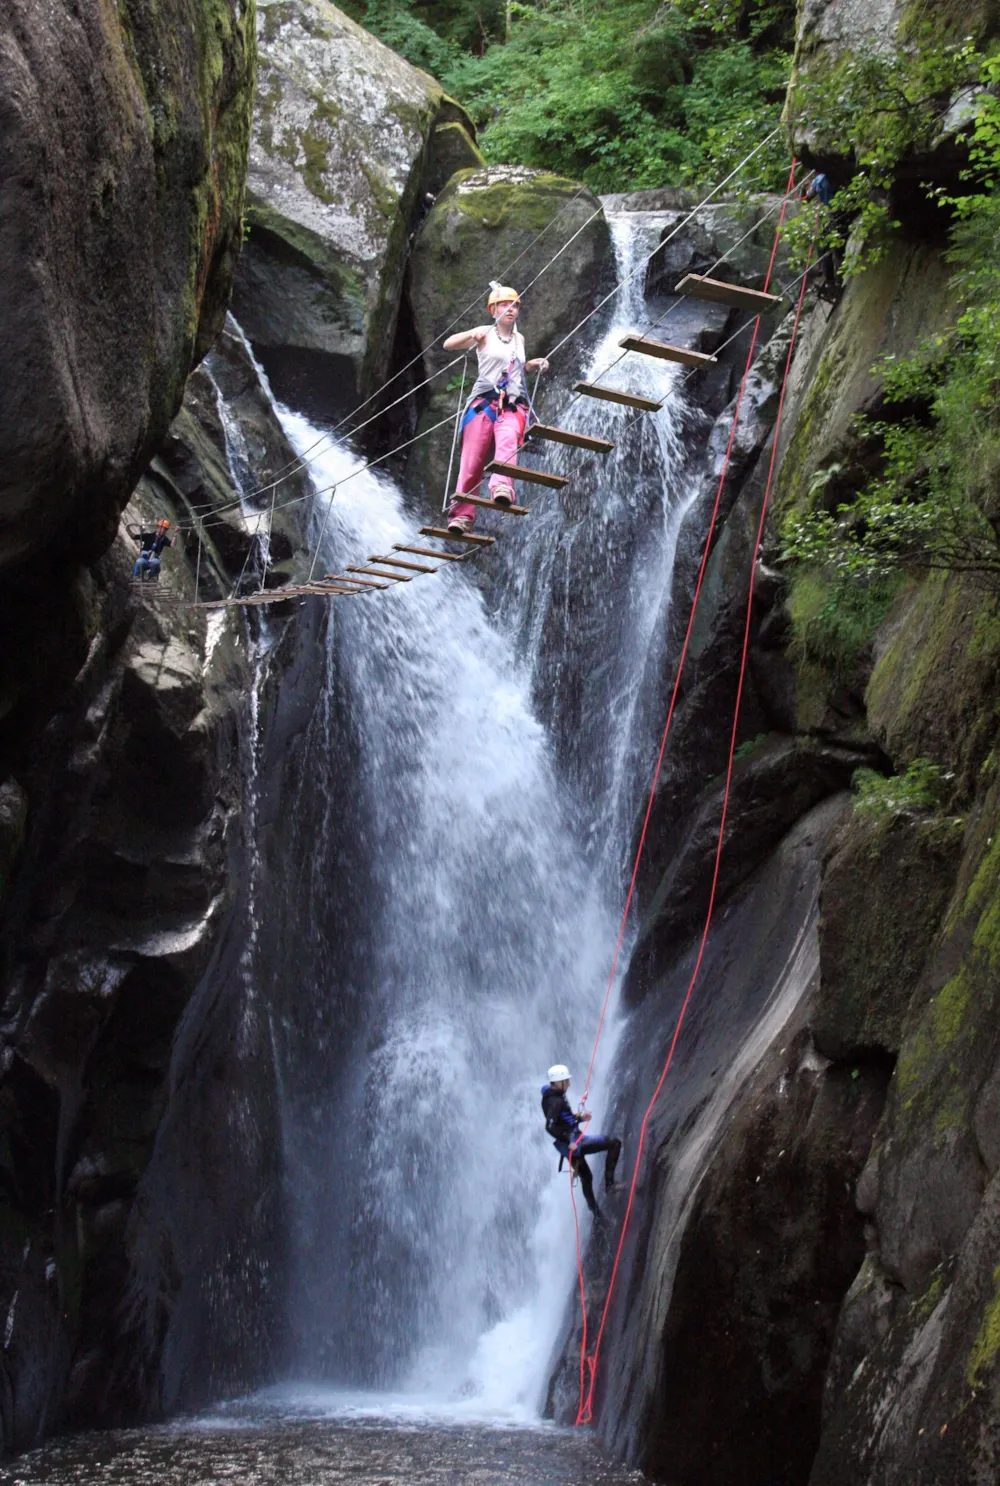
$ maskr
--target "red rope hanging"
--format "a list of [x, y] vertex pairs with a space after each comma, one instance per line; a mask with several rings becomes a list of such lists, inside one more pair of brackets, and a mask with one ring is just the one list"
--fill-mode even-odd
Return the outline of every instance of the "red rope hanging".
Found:
[[[726, 776], [709, 902], [696, 960], [676, 1023], [664, 1066], [642, 1120], [627, 1205], [592, 1356], [586, 1356], [586, 1309], [584, 1300], [584, 1343], [581, 1352], [581, 1380], [586, 1379], [586, 1392], [582, 1386], [576, 1424], [591, 1423], [599, 1356], [619, 1270], [625, 1240], [634, 1204], [635, 1191], [650, 1118], [669, 1073], [704, 957], [714, 912], [730, 794], [740, 712], [749, 650], [753, 604], [754, 580], [776, 470], [778, 447], [790, 372], [798, 335], [808, 278], [807, 272], [803, 277], [784, 371], [772, 445], [771, 457], [752, 558], [741, 659], [730, 741]], [[579, 1280], [583, 1294], [582, 1266]], [[698, 586], [704, 573], [704, 558]], [[677, 693], [676, 682], [671, 713]], [[662, 763], [662, 746], [657, 771]]]

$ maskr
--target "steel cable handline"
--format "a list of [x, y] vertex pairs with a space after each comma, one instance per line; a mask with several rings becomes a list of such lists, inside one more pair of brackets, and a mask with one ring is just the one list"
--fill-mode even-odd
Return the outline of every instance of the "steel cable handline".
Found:
[[[751, 238], [768, 219], [788, 198], [780, 198], [751, 228], [704, 271], [706, 276], [711, 277], [731, 256], [740, 247]], [[640, 333], [644, 333], [660, 328], [681, 306], [683, 299], [678, 299], [654, 321], [647, 320]], [[591, 384], [596, 385], [628, 356], [634, 353], [623, 349], [617, 358], [599, 373], [591, 377]], [[748, 326], [744, 325], [732, 336], [716, 349], [715, 354], [724, 349], [742, 334]], [[800, 190], [815, 172], [809, 172], [799, 183]], [[584, 394], [578, 393], [569, 404], [569, 408], [581, 400]], [[696, 368], [685, 377], [683, 385], [701, 368]], [[782, 289], [784, 295], [788, 290]]]
[[590, 319], [640, 272], [644, 270], [653, 256], [671, 241], [744, 169], [746, 165], [781, 132], [777, 127], [750, 152], [731, 173], [711, 191], [698, 205], [689, 212], [639, 265], [602, 298], [599, 302], [548, 354], [549, 360], [577, 334]]
[[[571, 330], [558, 344], [551, 354], [553, 354], [567, 344], [599, 310], [605, 304], [623, 287], [633, 279], [639, 271], [641, 271], [655, 254], [658, 251], [674, 238], [682, 229], [692, 221], [727, 184], [736, 177], [745, 166], [763, 149], [769, 144], [780, 131], [775, 129], [751, 151], [747, 154], [737, 167], [704, 197], [700, 203], [694, 208], [683, 218], [666, 238], [662, 240], [640, 265], [628, 275], [607, 294], [592, 311]], [[273, 513], [275, 509], [281, 510], [299, 503], [313, 495], [318, 495], [331, 491], [331, 500], [328, 504], [328, 508], [321, 533], [320, 541], [321, 543], [328, 521], [333, 497], [339, 486], [363, 471], [363, 470], [375, 467], [396, 454], [418, 442], [422, 439], [430, 435], [451, 421], [450, 417], [440, 420], [440, 421], [399, 445], [385, 454], [373, 460], [367, 462], [342, 480], [335, 483], [318, 491], [312, 492], [307, 492], [306, 495], [295, 497], [289, 500], [276, 505], [273, 499], [271, 505], [270, 520], [273, 521]], [[273, 488], [272, 486], [262, 487], [261, 492], [252, 492], [248, 495], [237, 499], [231, 502], [212, 508], [210, 516], [215, 517], [219, 516], [225, 512], [242, 506], [244, 501], [252, 496]], [[568, 239], [536, 276], [531, 282], [533, 285], [542, 275], [558, 258], [561, 254], [579, 234], [588, 223], [584, 223], [580, 229]], [[196, 515], [194, 521], [188, 525], [183, 526], [182, 529], [193, 529], [207, 525], [213, 524], [210, 519], [208, 522]], [[467, 311], [467, 309], [462, 311], [460, 315], [455, 318], [442, 334], [447, 334], [448, 329], [453, 325], [457, 323]], [[310, 573], [314, 572], [319, 550], [319, 544], [317, 544], [316, 552], [314, 553], [312, 565], [310, 569]], [[377, 394], [376, 392], [357, 408], [355, 412], [359, 411], [368, 403], [370, 403]], [[404, 367], [389, 380], [383, 387], [387, 386], [407, 369]], [[580, 194], [584, 187], [581, 187], [566, 205], [568, 207]], [[543, 231], [535, 236], [534, 243], [540, 238], [552, 223], [550, 222]], [[325, 435], [324, 434], [323, 439], [317, 440], [315, 444], [309, 447], [314, 448], [330, 435]], [[519, 256], [523, 256], [528, 251], [533, 244], [532, 242]], [[588, 220], [588, 222], [599, 213], [594, 212]], [[410, 394], [405, 394], [397, 402], [402, 401]], [[299, 466], [300, 469], [304, 464], [309, 462], [304, 460]], [[335, 427], [341, 427], [346, 418]], [[426, 379], [425, 383], [420, 385], [426, 385], [426, 381], [433, 380], [433, 377]], [[415, 360], [420, 358], [415, 358], [407, 365], [412, 365]], [[199, 530], [199, 547], [201, 540], [201, 535]], [[552, 219], [553, 222], [558, 219], [558, 215]], [[762, 220], [766, 220], [766, 216], [770, 214], [769, 211]], [[478, 303], [478, 299], [472, 303]], [[449, 368], [441, 368], [442, 371]], [[441, 374], [436, 372], [435, 376]], [[348, 418], [354, 415], [347, 415]], [[178, 526], [183, 525], [178, 522]], [[473, 555], [470, 553], [465, 556]], [[461, 358], [455, 358], [456, 361]], [[388, 411], [388, 408], [382, 411]], [[455, 364], [454, 360], [451, 365]], [[246, 563], [243, 564], [245, 569]], [[396, 406], [395, 402], [392, 406]], [[419, 389], [412, 389], [415, 391]]]
[[[241, 498], [240, 503], [270, 492], [313, 462], [319, 456], [315, 453], [311, 459], [304, 456], [313, 450], [318, 450], [319, 446], [332, 437], [332, 433], [325, 433], [308, 448], [298, 462], [292, 462], [281, 470], [275, 479], [267, 485], [246, 493]], [[430, 375], [421, 382], [351, 432], [358, 433], [379, 417], [391, 410], [466, 358], [463, 353]], [[214, 507], [206, 501], [200, 505], [191, 505], [190, 509], [197, 511], [211, 511], [225, 509], [224, 507]]]
[[[716, 522], [734, 445], [741, 407], [753, 362], [761, 320], [759, 315], [755, 320], [744, 372], [734, 412], [722, 474], [719, 481], [691, 606], [687, 629], [681, 651], [665, 727], [655, 768], [646, 811], [599, 1019], [580, 1107], [585, 1107], [622, 948], [658, 783], [671, 727], [687, 652], [696, 616]], [[588, 1325], [585, 1284], [579, 1245], [577, 1236], [578, 1274], [582, 1314], [577, 1425], [589, 1421], [585, 1413], [588, 1354]], [[765, 291], [769, 288], [777, 255], [787, 204], [793, 191], [796, 164], [793, 160], [765, 281]], [[579, 1235], [579, 1222], [571, 1167], [570, 1188], [575, 1227]], [[596, 1360], [591, 1366], [591, 1380], [596, 1372]], [[633, 1187], [638, 1171], [638, 1154], [633, 1179]], [[637, 416], [632, 423], [633, 428], [640, 420]]]
[[[615, 447], [619, 448], [644, 421], [649, 415], [646, 411], [638, 411], [628, 415], [620, 432], [616, 435]], [[803, 272], [781, 287], [781, 296], [786, 297], [804, 281], [830, 254], [829, 250], [821, 256], [812, 260]], [[703, 368], [695, 367], [686, 373], [666, 396], [674, 396], [678, 388], [684, 388], [695, 377], [701, 374]], [[743, 325], [716, 348], [716, 354], [721, 353], [743, 336], [751, 322]], [[579, 475], [597, 462], [597, 455], [589, 454], [574, 470], [575, 475]]]
[[[311, 459], [305, 457], [307, 455], [329, 440], [333, 440], [333, 435], [349, 421], [349, 419], [353, 418], [366, 407], [387, 388], [401, 376], [419, 361], [431, 347], [437, 345], [438, 340], [441, 340], [463, 318], [481, 301], [477, 299], [471, 300], [470, 305], [468, 305], [454, 318], [444, 328], [426, 348], [422, 348], [415, 357], [410, 358], [406, 365], [396, 372], [387, 380], [368, 397], [354, 409], [354, 412], [348, 413], [338, 422], [333, 427], [327, 434], [323, 434], [313, 443], [308, 446], [303, 454], [303, 458], [297, 464], [290, 468], [287, 468], [287, 473], [279, 473], [279, 477], [270, 484], [265, 484], [258, 490], [251, 490], [241, 499], [252, 499], [258, 495], [265, 495], [273, 486], [273, 484], [280, 484], [285, 480], [290, 480], [291, 476], [306, 467], [306, 465], [311, 464]], [[779, 129], [773, 129], [769, 135], [763, 140], [742, 160], [738, 166], [725, 177], [725, 180], [719, 181], [719, 184], [702, 201], [698, 203], [697, 207], [692, 208], [683, 220], [678, 224], [670, 235], [663, 239], [646, 259], [630, 273], [606, 295], [594, 309], [571, 330], [550, 353], [550, 357], [552, 357], [569, 342], [594, 315], [608, 303], [608, 300], [614, 299], [615, 294], [631, 282], [637, 272], [648, 264], [650, 260], [661, 247], [666, 247], [667, 242], [670, 242], [698, 213], [714, 198], [735, 178], [746, 165], [749, 165], [750, 160], [769, 144], [772, 139], [780, 132]], [[348, 429], [349, 434], [357, 434], [369, 425], [376, 421], [376, 419], [382, 418], [383, 413], [387, 413], [405, 401], [410, 397], [434, 380], [445, 371], [456, 365], [461, 358], [457, 357], [448, 364], [424, 379], [415, 386], [393, 401], [369, 418], [364, 423], [357, 426], [357, 428]], [[565, 252], [578, 237], [580, 233], [584, 231], [597, 216], [598, 218], [604, 207], [597, 207], [596, 211], [591, 212], [590, 216], [578, 227], [577, 231], [572, 234], [553, 255], [547, 263], [539, 269], [535, 276], [521, 293], [527, 293], [528, 289], [533, 287], [541, 276], [548, 272], [548, 269], [556, 263]], [[525, 255], [542, 237], [559, 218], [563, 211], [566, 211], [576, 201], [583, 190], [588, 188], [582, 185], [568, 201], [565, 206], [561, 208], [556, 214], [542, 229], [522, 251], [513, 262], [508, 264], [502, 272], [506, 273], [510, 272], [511, 267], [516, 266]], [[213, 515], [215, 511], [226, 510], [231, 507], [214, 507]], [[198, 510], [211, 510], [213, 509], [205, 505]], [[770, 212], [760, 219], [765, 222]], [[755, 229], [760, 223], [756, 223]]]
[[[726, 775], [709, 902], [696, 960], [675, 1027], [664, 1066], [642, 1120], [627, 1204], [593, 1353], [589, 1356], [581, 1349], [581, 1391], [576, 1424], [591, 1423], [599, 1357], [632, 1211], [649, 1121], [670, 1070], [701, 967], [713, 920], [730, 794], [742, 697], [749, 650], [755, 576], [777, 464], [777, 456], [789, 379], [797, 341], [808, 280], [808, 268], [803, 276], [783, 374], [768, 473], [750, 566], [749, 585], [741, 661], [731, 729]], [[686, 634], [678, 667], [637, 854], [628, 901], [630, 906], [675, 707], [685, 661], [733, 447], [739, 414], [738, 404], [707, 535]], [[752, 347], [741, 391], [741, 400], [752, 363]], [[754, 330], [754, 341], [760, 322], [759, 316]], [[608, 998], [602, 1010], [602, 1026]], [[593, 1056], [588, 1081], [593, 1068]]]
[[[680, 653], [664, 731], [620, 926], [580, 1105], [585, 1107], [628, 921], [663, 759], [671, 727], [709, 555], [715, 526], [735, 442], [740, 414], [754, 360], [761, 321], [759, 314], [755, 320], [744, 371], [734, 409], [728, 443], [692, 600], [688, 623]], [[783, 204], [783, 210], [778, 222], [765, 281], [764, 293], [768, 292], [776, 261], [788, 203], [793, 190], [797, 161], [793, 160]]]
[[[300, 462], [283, 467], [278, 473], [281, 478], [287, 478], [310, 462], [305, 456], [325, 441], [333, 438], [342, 427], [379, 396], [423, 357], [426, 352], [445, 336], [472, 309], [481, 302], [481, 291], [426, 348], [422, 348], [414, 357], [390, 377], [374, 392], [343, 417], [327, 432], [306, 448]], [[504, 276], [508, 275], [517, 264], [554, 225], [587, 188], [582, 184], [516, 258], [499, 271]], [[348, 434], [355, 435], [439, 376], [447, 367], [430, 376], [358, 426], [348, 430]], [[535, 282], [578, 235], [581, 228], [568, 241], [531, 282]], [[266, 492], [272, 487], [266, 486], [257, 491], [249, 492], [247, 498]], [[584, 229], [597, 216], [602, 208], [598, 208], [583, 225]], [[457, 363], [453, 361], [448, 365], [452, 366]]]

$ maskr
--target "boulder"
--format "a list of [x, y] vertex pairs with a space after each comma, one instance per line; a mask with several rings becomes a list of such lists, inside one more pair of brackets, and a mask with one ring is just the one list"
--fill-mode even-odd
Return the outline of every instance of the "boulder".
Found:
[[[958, 4], [953, 0], [805, 0], [799, 7], [793, 73], [785, 109], [794, 153], [836, 171], [850, 169], [852, 162], [843, 157], [838, 141], [829, 138], [815, 124], [815, 110], [809, 106], [812, 86], [821, 86], [827, 104], [838, 84], [845, 83], [862, 55], [890, 63], [908, 54], [921, 37], [922, 27], [929, 27], [936, 42], [945, 39], [958, 42], [970, 35], [982, 43], [997, 35], [998, 16], [992, 0], [972, 0]], [[928, 97], [928, 134], [897, 167], [897, 184], [916, 185], [922, 176], [956, 181], [965, 157], [958, 138], [972, 119], [966, 92], [960, 92], [941, 116], [939, 98]]]
[[[486, 284], [494, 278], [525, 291], [521, 323], [529, 357], [544, 355], [594, 307], [610, 244], [608, 227], [599, 200], [584, 186], [556, 175], [520, 167], [498, 166], [456, 174], [431, 209], [414, 244], [410, 266], [410, 296], [415, 330], [427, 375], [442, 370], [456, 355], [442, 351], [440, 341], [454, 324], [468, 326], [487, 323]], [[407, 474], [412, 483], [439, 491], [447, 466], [452, 431], [448, 430], [419, 444]], [[420, 425], [428, 427], [455, 411], [458, 367], [454, 376], [434, 383]], [[562, 376], [575, 348], [571, 345], [561, 355], [552, 375]]]
[[[808, 740], [773, 737], [764, 740], [734, 766], [725, 821], [724, 847], [719, 865], [717, 903], [719, 908], [766, 860], [791, 827], [824, 799], [845, 790], [862, 757], [850, 748]], [[703, 921], [712, 887], [724, 800], [724, 781], [718, 780], [705, 791], [661, 875], [642, 922], [624, 983], [623, 1000], [629, 1008], [638, 1005], [684, 950]], [[651, 835], [659, 831], [655, 808], [650, 820]]]
[[422, 193], [437, 188], [454, 169], [480, 161], [469, 119], [429, 75], [408, 63], [326, 0], [258, 0], [258, 23], [261, 63], [248, 184], [250, 238], [240, 267], [235, 312], [266, 364], [279, 394], [303, 407], [310, 400], [302, 385], [322, 380], [325, 392], [312, 388], [312, 396], [351, 403], [385, 376], [393, 344], [410, 234]]
[[251, 9], [239, 0], [164, 0], [156, 6], [125, 0], [115, 8], [94, 0], [40, 6], [33, 0], [11, 0], [0, 23], [0, 177], [5, 182], [0, 218], [0, 386], [0, 569], [19, 565], [50, 543], [84, 560], [97, 558], [113, 540], [118, 512], [181, 403], [186, 376], [221, 327], [239, 246], [255, 54]]

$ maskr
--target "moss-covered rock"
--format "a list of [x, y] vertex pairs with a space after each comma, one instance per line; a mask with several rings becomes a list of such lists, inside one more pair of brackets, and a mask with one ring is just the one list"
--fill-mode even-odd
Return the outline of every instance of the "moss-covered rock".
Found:
[[909, 1004], [954, 884], [962, 849], [963, 822], [957, 819], [923, 818], [900, 814], [882, 822], [855, 811], [835, 837], [824, 866], [820, 902], [820, 987], [810, 1020], [819, 1051], [838, 1060], [874, 1049], [893, 1056], [899, 1051]]
[[932, 574], [908, 594], [880, 637], [866, 699], [871, 724], [888, 754], [901, 765], [925, 756], [955, 775], [955, 786], [960, 798], [969, 799], [975, 792], [990, 759], [1000, 727], [996, 701], [1000, 672], [1000, 621], [995, 594], [975, 580], [958, 575]]
[[[442, 369], [456, 354], [443, 352], [439, 341], [457, 319], [464, 327], [488, 322], [484, 286], [493, 277], [525, 290], [520, 324], [530, 357], [543, 355], [592, 309], [609, 248], [609, 230], [599, 202], [587, 188], [557, 175], [523, 168], [502, 166], [456, 174], [434, 204], [414, 244], [410, 267], [410, 296], [416, 332], [428, 373]], [[450, 433], [424, 440], [411, 463], [409, 479], [437, 494], [447, 466]], [[436, 382], [421, 422], [427, 428], [455, 411], [457, 379], [453, 391]], [[565, 249], [551, 268], [546, 267], [559, 249]], [[474, 361], [468, 374], [475, 379]]]
[[905, 356], [953, 321], [957, 309], [948, 288], [948, 270], [937, 250], [899, 240], [879, 263], [849, 281], [833, 315], [818, 317], [813, 334], [808, 331], [797, 354], [795, 371], [790, 383], [774, 510], [778, 522], [789, 511], [807, 505], [811, 480], [817, 471], [839, 466], [827, 487], [829, 501], [858, 488], [868, 474], [867, 458], [851, 425], [857, 414], [877, 411], [883, 394], [879, 362], [884, 355]]
[[996, 1317], [998, 1216], [997, 1088], [1000, 1071], [1000, 847], [1000, 798], [995, 783], [985, 794], [968, 837], [958, 882], [935, 954], [913, 1002], [884, 1119], [859, 1190], [859, 1202], [870, 1219], [871, 1269], [885, 1276], [894, 1294], [878, 1325], [850, 1324], [846, 1316], [837, 1351], [849, 1350], [837, 1372], [824, 1439], [812, 1479], [819, 1486], [853, 1477], [863, 1467], [867, 1478], [896, 1482], [985, 1481], [994, 1480], [998, 1361]]
[[[888, 59], [909, 54], [915, 43], [929, 35], [936, 41], [957, 41], [971, 35], [982, 42], [997, 34], [998, 14], [994, 0], [803, 0], [799, 7], [795, 56], [785, 115], [795, 152], [839, 165], [837, 143], [818, 131], [808, 105], [808, 84], [822, 83], [834, 93], [838, 82], [862, 54]], [[900, 163], [900, 175], [911, 175], [922, 167], [926, 174], [944, 171], [953, 177], [961, 158], [954, 150], [954, 133], [968, 121], [968, 110], [960, 109], [946, 119], [933, 149]], [[928, 98], [928, 106], [941, 101]]]
[[3, 19], [4, 45], [0, 49], [0, 167], [5, 185], [0, 227], [0, 384], [0, 568], [22, 563], [46, 545], [86, 560], [96, 558], [113, 540], [118, 512], [181, 402], [186, 376], [221, 327], [239, 246], [255, 55], [254, 10], [242, 0], [124, 0], [116, 7], [90, 0], [68, 8], [13, 0]]
[[294, 368], [313, 364], [319, 380], [336, 380], [341, 399], [349, 402], [384, 377], [393, 344], [409, 239], [421, 193], [439, 188], [448, 173], [479, 160], [470, 121], [429, 75], [409, 64], [326, 0], [258, 0], [258, 26], [261, 60], [249, 179], [249, 236], [236, 297], [236, 313], [285, 393]]

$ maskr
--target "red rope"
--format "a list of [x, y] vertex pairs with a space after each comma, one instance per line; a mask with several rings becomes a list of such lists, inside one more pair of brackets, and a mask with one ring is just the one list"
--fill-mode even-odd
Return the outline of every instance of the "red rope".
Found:
[[[728, 445], [707, 533], [687, 626], [681, 650], [664, 730], [654, 772], [646, 810], [605, 993], [581, 1102], [582, 1108], [586, 1103], [628, 922], [656, 793], [676, 705], [721, 501], [730, 465], [742, 403], [753, 362], [760, 326], [760, 316], [755, 322], [745, 368], [735, 408]], [[770, 286], [789, 201], [793, 192], [798, 161], [793, 159], [764, 284], [765, 293]]]
[[[730, 795], [737, 735], [749, 648], [753, 609], [754, 581], [775, 474], [779, 440], [790, 372], [798, 334], [809, 273], [803, 276], [781, 388], [768, 473], [752, 557], [741, 660], [731, 733], [726, 776], [709, 902], [696, 960], [676, 1023], [665, 1064], [643, 1118], [624, 1219], [592, 1357], [581, 1360], [581, 1368], [590, 1373], [586, 1396], [580, 1403], [576, 1424], [591, 1422], [599, 1356], [633, 1205], [638, 1176], [650, 1118], [668, 1075], [703, 961], [714, 912]], [[813, 258], [810, 247], [808, 262]]]

